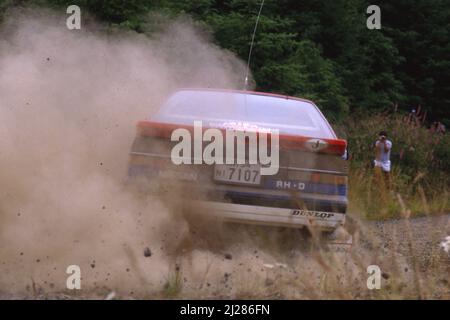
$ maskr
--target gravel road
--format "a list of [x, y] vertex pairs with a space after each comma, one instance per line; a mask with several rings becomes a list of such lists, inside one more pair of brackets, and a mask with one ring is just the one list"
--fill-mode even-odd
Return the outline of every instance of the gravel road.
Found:
[[[337, 260], [330, 260], [328, 253], [317, 253], [299, 234], [291, 230], [286, 230], [267, 242], [267, 238], [261, 237], [261, 233], [277, 233], [270, 228], [233, 227], [235, 234], [226, 234], [222, 241], [229, 245], [213, 247], [210, 242], [193, 248], [191, 254], [182, 253], [177, 261], [177, 268], [181, 265], [183, 277], [187, 279], [179, 298], [280, 298], [284, 299], [337, 298], [416, 298], [414, 286], [414, 270], [428, 272], [429, 278], [422, 278], [424, 282], [432, 282], [427, 290], [431, 292], [436, 291], [435, 295], [430, 294], [425, 296], [440, 299], [450, 299], [450, 289], [448, 273], [450, 269], [450, 256], [439, 246], [450, 233], [450, 214], [398, 219], [382, 221], [359, 221], [359, 226], [353, 234], [352, 254], [337, 250]], [[0, 299], [102, 299], [109, 296], [121, 299], [138, 298], [165, 298], [164, 293], [134, 297], [110, 288], [100, 292], [93, 290], [73, 295], [68, 292], [55, 292], [39, 291], [12, 295], [4, 290], [0, 290]], [[365, 268], [372, 263], [379, 264], [382, 268], [384, 281], [388, 287], [395, 287], [384, 296], [379, 296], [367, 291], [366, 284], [367, 275]], [[345, 282], [346, 289], [339, 293], [323, 290], [324, 278], [328, 274]], [[142, 255], [137, 257], [137, 261], [149, 261], [158, 257], [153, 253], [150, 258], [144, 249]], [[196, 277], [192, 269], [192, 261], [194, 261], [194, 269], [201, 270], [202, 266], [207, 266], [207, 272], [200, 271], [200, 280], [190, 280]], [[242, 284], [246, 281], [251, 282], [242, 289]], [[389, 264], [395, 258], [396, 266]], [[251, 288], [251, 295], [247, 291], [247, 286]], [[327, 270], [331, 265], [335, 270]], [[408, 285], [413, 288], [404, 289]], [[361, 262], [356, 261], [360, 256]]]
[[[450, 214], [438, 215], [417, 217], [408, 219], [395, 219], [384, 221], [368, 222], [368, 225], [375, 227], [374, 230], [385, 248], [391, 249], [409, 258], [416, 258], [421, 264], [423, 268], [425, 263], [430, 260], [431, 253], [438, 253], [443, 258], [445, 258], [444, 250], [440, 247], [446, 236], [450, 236]], [[412, 243], [412, 249], [410, 246]]]

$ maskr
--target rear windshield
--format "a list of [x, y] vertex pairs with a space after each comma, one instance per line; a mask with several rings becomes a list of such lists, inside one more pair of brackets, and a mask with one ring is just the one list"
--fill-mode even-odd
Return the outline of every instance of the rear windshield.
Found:
[[203, 126], [224, 127], [242, 126], [251, 128], [272, 129], [278, 129], [281, 133], [333, 139], [335, 135], [324, 118], [314, 105], [309, 102], [257, 94], [234, 92], [183, 90], [173, 94], [152, 119], [158, 121], [178, 124], [193, 125], [193, 121], [203, 121]]

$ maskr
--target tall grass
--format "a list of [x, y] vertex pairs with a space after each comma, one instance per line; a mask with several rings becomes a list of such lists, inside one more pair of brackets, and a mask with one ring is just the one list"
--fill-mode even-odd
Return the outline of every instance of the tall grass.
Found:
[[[338, 133], [348, 140], [351, 159], [349, 202], [350, 202], [350, 211], [359, 213], [368, 218], [383, 218], [398, 217], [401, 209], [397, 200], [397, 194], [401, 195], [413, 215], [448, 212], [450, 211], [449, 191], [450, 181], [450, 139], [449, 134], [439, 134], [432, 131], [418, 118], [403, 114], [395, 113], [380, 113], [372, 115], [356, 115], [348, 119], [343, 126], [338, 127]], [[381, 130], [388, 131], [388, 137], [393, 143], [393, 148], [391, 154], [392, 170], [391, 175], [392, 187], [390, 191], [385, 188], [376, 180], [372, 164], [374, 157], [374, 144]]]

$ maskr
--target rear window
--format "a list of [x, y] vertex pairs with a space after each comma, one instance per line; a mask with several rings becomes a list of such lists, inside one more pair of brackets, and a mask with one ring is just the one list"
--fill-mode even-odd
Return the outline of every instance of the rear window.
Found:
[[173, 94], [152, 119], [163, 122], [192, 125], [194, 121], [203, 121], [203, 126], [225, 127], [237, 124], [264, 129], [278, 129], [281, 133], [307, 136], [321, 138], [336, 138], [327, 122], [313, 104], [305, 101], [256, 94], [236, 92], [207, 91], [193, 90], [183, 90]]

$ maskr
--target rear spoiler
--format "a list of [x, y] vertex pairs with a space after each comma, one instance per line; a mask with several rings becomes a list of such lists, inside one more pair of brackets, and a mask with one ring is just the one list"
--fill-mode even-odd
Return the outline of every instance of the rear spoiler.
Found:
[[[299, 150], [307, 150], [305, 151], [339, 155], [344, 156], [347, 145], [346, 140], [340, 139], [326, 139], [293, 135], [279, 134], [279, 141], [280, 149]], [[145, 137], [154, 137], [170, 139], [173, 131], [180, 128], [185, 128], [193, 134], [194, 126], [165, 123], [150, 121], [139, 121], [137, 124], [137, 135]], [[268, 132], [268, 145], [270, 145], [271, 137], [270, 139], [271, 134]], [[225, 135], [226, 129], [217, 128]]]

